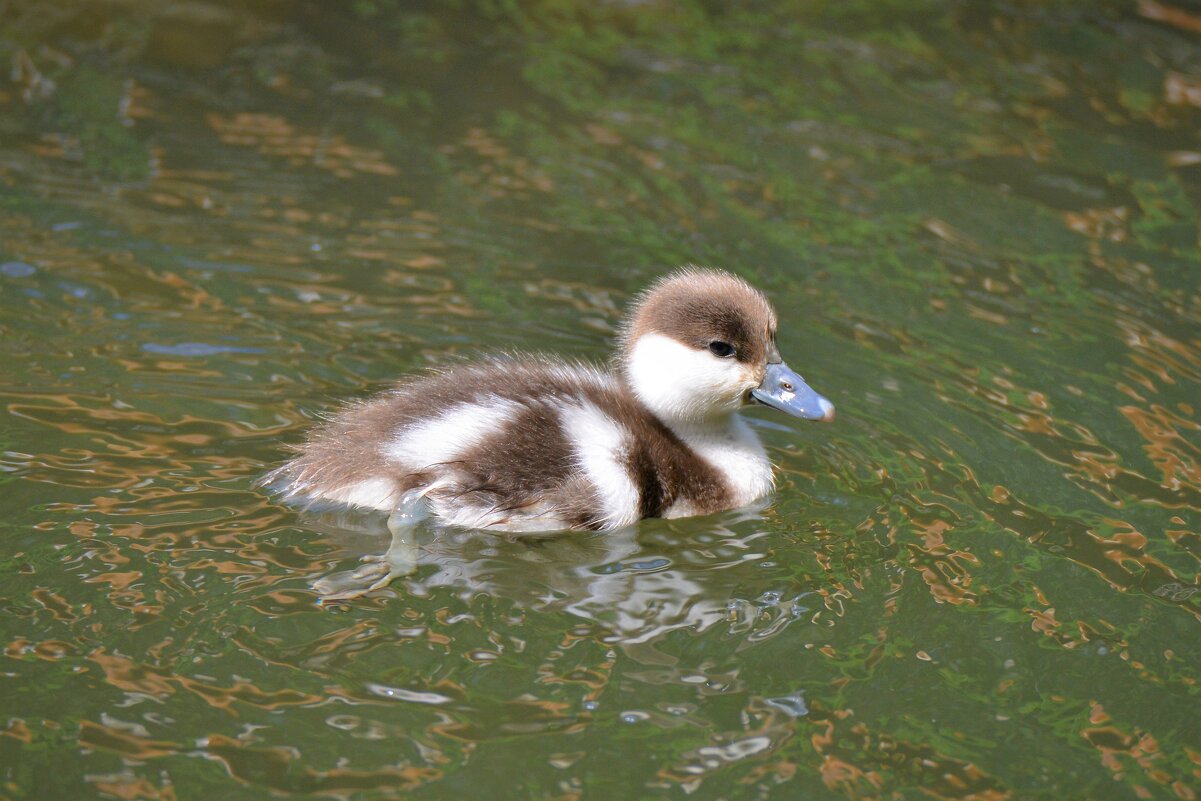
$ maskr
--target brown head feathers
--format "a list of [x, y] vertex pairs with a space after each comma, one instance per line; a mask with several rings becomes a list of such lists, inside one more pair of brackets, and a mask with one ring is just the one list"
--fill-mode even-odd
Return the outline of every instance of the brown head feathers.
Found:
[[765, 296], [741, 278], [725, 271], [688, 265], [665, 275], [641, 293], [627, 313], [621, 336], [622, 352], [627, 355], [638, 338], [649, 333], [661, 334], [696, 349], [706, 349], [716, 342], [730, 345], [738, 361], [748, 364], [761, 364], [774, 354], [777, 323], [775, 311]]

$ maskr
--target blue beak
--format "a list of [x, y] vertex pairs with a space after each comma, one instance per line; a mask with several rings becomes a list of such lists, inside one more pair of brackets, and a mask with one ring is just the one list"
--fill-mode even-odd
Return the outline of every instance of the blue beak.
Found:
[[760, 403], [800, 418], [808, 420], [833, 421], [835, 417], [835, 410], [832, 403], [809, 387], [802, 377], [782, 362], [768, 363], [766, 374], [761, 384], [750, 393], [752, 398]]

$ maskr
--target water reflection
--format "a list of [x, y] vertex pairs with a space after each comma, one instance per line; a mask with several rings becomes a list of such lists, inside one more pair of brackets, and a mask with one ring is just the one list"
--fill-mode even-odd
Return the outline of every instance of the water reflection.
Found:
[[[394, 557], [403, 576], [393, 583], [402, 604], [405, 597], [427, 598], [444, 588], [466, 600], [480, 593], [541, 613], [566, 613], [584, 624], [594, 624], [599, 641], [617, 646], [641, 664], [671, 666], [679, 661], [655, 647], [675, 630], [701, 634], [716, 626], [747, 646], [776, 635], [811, 611], [805, 600], [815, 590], [765, 591], [753, 598], [739, 597], [738, 580], [729, 578], [727, 570], [767, 560], [763, 541], [768, 535], [754, 524], [762, 522], [755, 511], [744, 511], [719, 524], [709, 521], [702, 532], [681, 536], [668, 523], [659, 524], [654, 548], [641, 545], [638, 527], [600, 534], [567, 533], [550, 536], [520, 536], [447, 528], [420, 527], [401, 535], [407, 545]], [[366, 547], [370, 554], [391, 538], [384, 518], [331, 512], [321, 516], [310, 515], [304, 522], [349, 550]], [[675, 677], [690, 684], [710, 682], [700, 673]]]

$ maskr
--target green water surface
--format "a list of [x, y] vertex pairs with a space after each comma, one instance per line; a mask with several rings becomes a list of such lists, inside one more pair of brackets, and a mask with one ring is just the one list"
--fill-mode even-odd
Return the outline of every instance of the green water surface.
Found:
[[[1201, 349], [1201, 7], [1189, 0], [882, 2], [654, 0], [8, 2], [0, 12], [0, 799], [614, 799], [1194, 799], [1201, 796]], [[601, 362], [632, 293], [669, 268], [691, 262], [736, 270], [774, 298], [784, 356], [839, 408], [833, 427], [750, 413], [778, 468], [778, 491], [762, 509], [535, 540], [448, 530], [426, 540], [414, 575], [356, 601], [321, 606], [310, 583], [385, 547], [379, 519], [298, 514], [253, 485], [321, 415], [410, 371], [491, 350], [535, 350]]]

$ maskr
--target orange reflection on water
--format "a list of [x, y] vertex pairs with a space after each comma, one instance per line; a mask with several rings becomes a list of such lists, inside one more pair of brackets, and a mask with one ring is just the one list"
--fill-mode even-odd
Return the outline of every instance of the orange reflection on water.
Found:
[[408, 791], [442, 777], [443, 772], [439, 769], [408, 764], [400, 767], [389, 766], [373, 770], [357, 770], [346, 766], [321, 771], [304, 764], [300, 751], [291, 747], [255, 745], [241, 740], [214, 734], [207, 737], [202, 744], [202, 755], [220, 761], [234, 779], [251, 787], [264, 787], [271, 791], [289, 794], [297, 793], [339, 799], [349, 799], [365, 792], [376, 791]]
[[1201, 499], [1201, 448], [1186, 439], [1182, 431], [1193, 432], [1194, 436], [1201, 431], [1201, 424], [1177, 414], [1159, 405], [1152, 405], [1149, 410], [1133, 406], [1123, 406], [1118, 409], [1132, 424], [1148, 443], [1145, 449], [1149, 457], [1162, 473], [1162, 485], [1170, 490], [1179, 491], [1186, 487], [1194, 491], [1192, 495]]
[[179, 748], [173, 743], [155, 740], [88, 720], [83, 720], [80, 725], [78, 740], [81, 745], [88, 748], [97, 748], [119, 753], [132, 759], [145, 760], [177, 752]]
[[897, 776], [923, 777], [920, 790], [928, 796], [945, 801], [1000, 801], [1011, 797], [1011, 793], [1001, 788], [997, 780], [972, 763], [946, 755], [929, 745], [910, 742], [886, 733], [874, 731], [865, 724], [855, 722], [853, 710], [814, 708], [808, 719], [820, 729], [810, 737], [814, 750], [822, 757], [821, 774], [823, 781], [829, 789], [842, 792], [853, 798], [882, 798], [888, 776], [894, 783]]
[[959, 516], [942, 504], [922, 506], [915, 502], [911, 504], [899, 504], [898, 509], [912, 524], [921, 541], [907, 541], [910, 557], [910, 565], [919, 572], [936, 601], [959, 605], [977, 603], [977, 595], [971, 591], [972, 577], [969, 566], [980, 566], [980, 560], [970, 552], [946, 544], [945, 535], [953, 530]]
[[8, 719], [0, 730], [0, 736], [10, 737], [27, 744], [33, 741], [33, 733], [27, 724], [23, 719], [14, 717]]
[[549, 176], [526, 157], [516, 156], [504, 145], [482, 128], [475, 127], [468, 130], [459, 142], [442, 146], [439, 151], [448, 156], [465, 151], [471, 154], [481, 162], [472, 169], [461, 171], [454, 177], [465, 185], [476, 188], [489, 197], [498, 198], [511, 196], [526, 197], [530, 192], [549, 193], [556, 188]]
[[45, 587], [38, 587], [31, 594], [31, 598], [39, 604], [50, 613], [54, 620], [65, 623], [74, 623], [88, 616], [92, 610], [90, 604], [82, 604], [78, 609], [61, 595]]
[[310, 166], [326, 170], [341, 178], [353, 178], [358, 172], [382, 176], [395, 176], [397, 169], [387, 162], [381, 151], [351, 145], [339, 134], [311, 134], [299, 132], [294, 125], [281, 116], [264, 113], [247, 113], [225, 114], [210, 112], [206, 118], [223, 143], [254, 148], [263, 155], [285, 158], [291, 166]]
[[109, 795], [124, 801], [177, 801], [177, 795], [168, 778], [163, 776], [163, 786], [158, 786], [146, 778], [127, 774], [93, 775], [86, 778], [88, 782], [98, 793]]
[[1117, 317], [1116, 321], [1125, 342], [1131, 348], [1130, 361], [1163, 384], [1174, 385], [1179, 377], [1194, 382], [1201, 382], [1201, 340], [1186, 341], [1175, 338], [1153, 327], [1139, 319], [1124, 315]]
[[[1102, 763], [1113, 775], [1114, 780], [1128, 785], [1138, 798], [1150, 798], [1155, 796], [1147, 782], [1168, 787], [1178, 798], [1190, 801], [1196, 798], [1192, 781], [1201, 777], [1201, 771], [1194, 771], [1191, 777], [1174, 776], [1164, 767], [1165, 757], [1157, 739], [1150, 733], [1135, 727], [1130, 731], [1113, 721], [1100, 703], [1093, 701], [1090, 706], [1089, 725], [1079, 731], [1081, 736], [1098, 751]], [[1140, 781], [1137, 777], [1140, 773], [1145, 781]]]
[[[191, 450], [214, 442], [260, 438], [274, 431], [287, 431], [297, 423], [280, 423], [261, 429], [242, 423], [183, 415], [171, 420], [132, 407], [112, 397], [45, 393], [5, 393], [12, 399], [5, 407], [10, 414], [73, 436], [74, 441], [104, 448], [63, 448], [40, 454], [18, 454], [11, 452], [1, 457], [27, 478], [65, 486], [134, 490], [159, 477], [172, 489], [161, 488], [158, 492], [176, 497], [184, 504], [196, 502], [176, 495], [178, 480], [197, 472], [197, 462]], [[251, 458], [206, 454], [203, 458], [207, 481], [253, 476], [262, 466]]]
[[1172, 585], [1179, 587], [1197, 587], [1192, 578], [1184, 578], [1162, 561], [1147, 553], [1148, 538], [1124, 520], [1099, 516], [1091, 522], [1066, 516], [1052, 517], [1032, 506], [1023, 503], [1006, 488], [998, 486], [982, 509], [983, 513], [1000, 525], [1029, 541], [1040, 545], [1093, 571], [1117, 589], [1127, 591], [1140, 590], [1178, 604], [1195, 617], [1201, 618], [1201, 610], [1186, 601], [1191, 593], [1168, 597], [1157, 590]]
[[1148, 502], [1168, 508], [1189, 508], [1201, 512], [1201, 482], [1197, 482], [1197, 448], [1184, 442], [1178, 429], [1201, 430], [1195, 422], [1155, 406], [1149, 413], [1130, 406], [1120, 407], [1120, 411], [1152, 445], [1150, 453], [1166, 476], [1164, 481], [1153, 480], [1125, 463], [1117, 450], [1109, 446], [1089, 427], [1073, 420], [1055, 416], [1045, 393], [1015, 386], [1009, 379], [994, 376], [989, 386], [967, 371], [962, 371], [951, 379], [970, 395], [984, 402], [988, 409], [982, 410], [956, 396], [943, 394], [944, 401], [979, 417], [994, 427], [1000, 423], [1002, 433], [1027, 445], [1048, 461], [1066, 468], [1065, 478], [1116, 508], [1121, 508], [1131, 501]]
[[274, 711], [289, 707], [320, 705], [328, 699], [329, 694], [311, 694], [288, 688], [272, 691], [262, 690], [248, 680], [235, 678], [229, 686], [223, 686], [178, 674], [171, 668], [161, 668], [139, 662], [120, 654], [108, 652], [106, 648], [101, 647], [92, 651], [87, 658], [101, 668], [108, 684], [128, 692], [142, 694], [162, 699], [182, 690], [197, 696], [213, 708], [222, 710], [235, 717], [239, 716], [238, 705], [244, 704], [268, 711]]

